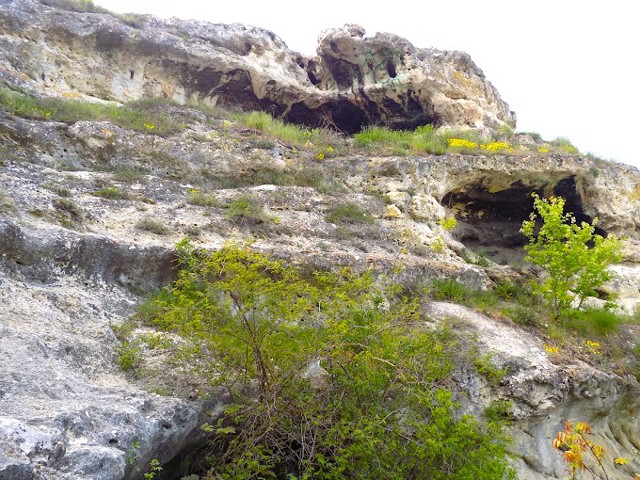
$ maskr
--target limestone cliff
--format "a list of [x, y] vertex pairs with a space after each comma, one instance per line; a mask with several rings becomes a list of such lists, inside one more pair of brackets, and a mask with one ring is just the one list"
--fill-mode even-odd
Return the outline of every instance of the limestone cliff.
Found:
[[200, 100], [213, 104], [265, 111], [290, 121], [312, 126], [332, 126], [351, 134], [370, 124], [412, 129], [423, 124], [472, 127], [490, 132], [505, 124], [515, 127], [515, 116], [467, 54], [417, 48], [402, 38], [385, 33], [367, 39], [362, 28], [354, 26], [322, 32], [316, 57], [307, 58], [291, 50], [271, 32], [241, 25], [214, 25], [201, 22], [176, 20], [163, 21], [147, 16], [128, 23], [111, 15], [63, 11], [46, 6], [36, 0], [2, 0], [0, 16], [0, 57], [2, 78], [15, 84], [51, 95], [68, 96], [82, 95], [120, 101], [163, 96], [179, 101]]
[[[141, 17], [129, 22], [105, 13], [74, 13], [30, 0], [0, 0], [0, 87], [38, 96], [116, 102], [165, 96], [179, 104], [158, 103], [150, 109], [180, 120], [180, 128], [163, 135], [126, 128], [114, 120], [57, 121], [38, 111], [19, 115], [7, 105], [0, 105], [0, 479], [135, 479], [152, 457], [166, 463], [198, 440], [199, 426], [207, 412], [218, 408], [219, 399], [200, 400], [201, 385], [182, 381], [181, 371], [160, 371], [173, 390], [126, 375], [115, 362], [121, 344], [114, 333], [144, 295], [174, 279], [173, 245], [186, 235], [205, 248], [216, 248], [231, 239], [254, 237], [255, 248], [290, 260], [327, 267], [346, 265], [389, 273], [400, 261], [405, 267], [397, 279], [408, 285], [435, 278], [453, 278], [475, 288], [489, 288], [502, 277], [525, 283], [533, 273], [521, 264], [523, 239], [517, 230], [531, 209], [531, 192], [561, 194], [579, 219], [599, 218], [600, 231], [626, 235], [626, 258], [607, 290], [618, 293], [620, 305], [632, 311], [639, 301], [640, 173], [635, 168], [559, 151], [542, 153], [540, 145], [503, 153], [377, 155], [357, 146], [351, 138], [326, 133], [332, 149], [317, 141], [294, 146], [246, 127], [232, 115], [205, 109], [203, 104], [264, 110], [293, 122], [353, 133], [369, 123], [409, 129], [429, 123], [445, 127], [471, 127], [488, 135], [515, 123], [514, 115], [465, 53], [417, 49], [399, 37], [382, 33], [368, 39], [356, 25], [321, 33], [317, 57], [306, 58], [289, 50], [275, 34], [256, 28]], [[610, 478], [629, 479], [640, 469], [640, 400], [638, 384], [622, 357], [615, 366], [585, 355], [554, 359], [545, 349], [541, 331], [447, 302], [428, 302], [426, 314], [435, 322], [454, 317], [460, 331], [475, 335], [498, 369], [508, 367], [506, 376], [495, 386], [477, 374], [459, 380], [465, 411], [479, 412], [495, 398], [512, 401], [514, 462], [522, 479], [562, 478], [567, 472], [550, 441], [567, 418], [590, 422], [610, 453], [630, 459], [629, 465], [612, 468]], [[246, 196], [262, 208], [264, 219], [234, 223], [224, 206]], [[376, 218], [372, 223], [330, 223], [326, 214], [340, 204], [352, 204]], [[638, 347], [638, 324], [629, 324], [621, 334], [625, 353]], [[445, 231], [437, 221], [455, 215], [459, 224], [455, 234]], [[485, 254], [487, 262], [467, 261]], [[534, 140], [521, 134], [520, 145]]]

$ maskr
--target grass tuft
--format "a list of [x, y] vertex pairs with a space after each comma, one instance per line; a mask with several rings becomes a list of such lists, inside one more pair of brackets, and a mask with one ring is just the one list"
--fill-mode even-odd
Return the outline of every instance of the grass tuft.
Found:
[[370, 224], [375, 222], [374, 217], [360, 208], [359, 206], [353, 203], [347, 203], [337, 207], [328, 213], [325, 217], [325, 221], [332, 223], [366, 223]]

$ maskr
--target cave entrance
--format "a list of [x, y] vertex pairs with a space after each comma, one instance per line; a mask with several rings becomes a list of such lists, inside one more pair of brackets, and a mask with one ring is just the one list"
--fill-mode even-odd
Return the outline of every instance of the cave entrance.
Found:
[[[457, 237], [467, 248], [477, 254], [481, 254], [499, 264], [510, 264], [522, 260], [525, 254], [523, 247], [528, 241], [520, 231], [522, 222], [528, 218], [533, 209], [532, 192], [541, 196], [550, 195], [560, 196], [566, 199], [565, 212], [572, 212], [579, 223], [583, 221], [591, 223], [593, 219], [585, 213], [582, 200], [576, 185], [575, 177], [571, 176], [561, 179], [554, 184], [538, 185], [527, 184], [521, 180], [516, 180], [504, 187], [495, 187], [489, 179], [484, 179], [452, 189], [443, 198], [442, 203], [458, 220]], [[606, 236], [606, 232], [596, 227], [597, 233]]]

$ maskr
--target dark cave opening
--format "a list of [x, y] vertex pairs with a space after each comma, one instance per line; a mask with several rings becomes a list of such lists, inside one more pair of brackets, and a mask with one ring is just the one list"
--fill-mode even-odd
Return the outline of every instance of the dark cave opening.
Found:
[[[484, 255], [497, 263], [504, 264], [519, 260], [524, 257], [523, 247], [528, 240], [520, 231], [523, 220], [528, 219], [533, 209], [532, 193], [536, 193], [542, 197], [550, 195], [565, 197], [565, 212], [572, 212], [579, 223], [583, 221], [591, 223], [592, 219], [584, 210], [582, 199], [576, 185], [575, 177], [570, 176], [553, 183], [541, 186], [527, 184], [520, 180], [513, 181], [507, 188], [491, 188], [491, 182], [485, 179], [453, 189], [442, 198], [442, 205], [455, 215], [458, 222], [456, 237], [469, 250]], [[596, 227], [597, 233], [606, 237], [606, 232]]]

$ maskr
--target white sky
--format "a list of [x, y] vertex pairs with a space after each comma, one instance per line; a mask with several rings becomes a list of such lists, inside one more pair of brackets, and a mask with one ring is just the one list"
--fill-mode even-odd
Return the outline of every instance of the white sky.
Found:
[[417, 47], [467, 51], [518, 117], [517, 131], [536, 131], [548, 140], [561, 136], [568, 137], [583, 153], [590, 152], [604, 158], [640, 166], [640, 128], [634, 124], [640, 114], [639, 66], [640, 29], [636, 2], [629, 0], [539, 0], [532, 2], [509, 0], [458, 0], [452, 3], [445, 0], [350, 2], [346, 0], [298, 1], [236, 0], [211, 1], [185, 0], [95, 0], [97, 4], [116, 12], [150, 13], [160, 17], [194, 18], [219, 23], [237, 22], [269, 29], [285, 41], [290, 48], [309, 55], [315, 53], [316, 39], [322, 29], [353, 23], [363, 26], [370, 36], [381, 30], [405, 37]]

